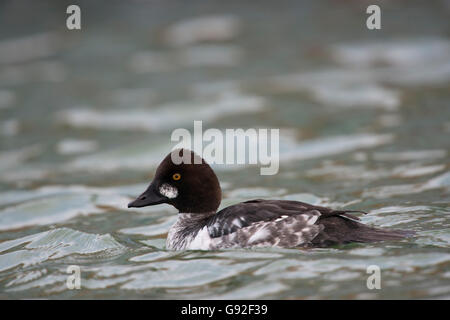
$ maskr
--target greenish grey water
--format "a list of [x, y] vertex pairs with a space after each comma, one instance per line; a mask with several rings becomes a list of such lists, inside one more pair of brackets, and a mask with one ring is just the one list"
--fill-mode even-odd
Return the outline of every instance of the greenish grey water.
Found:
[[[65, 30], [65, 4], [58, 2], [2, 2], [0, 26], [0, 298], [49, 298], [260, 299], [379, 299], [450, 298], [450, 107], [450, 72], [449, 7], [447, 1], [382, 3], [382, 30], [370, 31], [365, 28], [365, 8], [356, 2], [325, 1], [244, 3], [178, 2], [82, 2], [82, 31]], [[360, 244], [313, 250], [277, 249], [172, 252], [165, 249], [166, 232], [176, 217], [176, 211], [167, 205], [127, 210], [126, 203], [144, 189], [160, 159], [171, 149], [170, 134], [174, 128], [192, 128], [193, 120], [204, 120], [204, 128], [280, 128], [280, 172], [274, 176], [260, 176], [258, 167], [230, 168], [215, 166], [225, 192], [222, 207], [250, 198], [275, 198], [294, 199], [333, 207], [365, 210], [371, 214], [361, 217], [363, 223], [417, 231], [417, 237], [394, 243]], [[81, 290], [68, 290], [66, 284], [68, 265], [81, 266]], [[370, 264], [381, 267], [381, 290], [369, 290], [366, 284]], [[196, 23], [190, 19], [214, 16]]]

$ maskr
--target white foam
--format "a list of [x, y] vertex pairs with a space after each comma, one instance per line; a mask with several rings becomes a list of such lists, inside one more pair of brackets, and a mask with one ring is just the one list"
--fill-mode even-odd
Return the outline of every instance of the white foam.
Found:
[[325, 105], [337, 106], [343, 108], [368, 107], [378, 107], [389, 110], [396, 110], [400, 105], [401, 101], [400, 93], [398, 90], [390, 89], [374, 84], [363, 84], [341, 85], [343, 84], [326, 84], [319, 86], [310, 88], [314, 99], [318, 102]]
[[65, 155], [73, 154], [84, 153], [95, 151], [98, 147], [98, 143], [96, 141], [90, 140], [68, 139], [63, 139], [57, 144], [56, 149], [58, 153]]
[[195, 101], [171, 103], [145, 109], [131, 109], [101, 110], [89, 107], [76, 107], [60, 113], [57, 116], [57, 120], [61, 123], [69, 125], [78, 128], [88, 128], [114, 130], [137, 131], [159, 131], [174, 128], [185, 125], [191, 125], [195, 119], [202, 119], [202, 121], [212, 121], [228, 115], [238, 114], [261, 111], [264, 107], [265, 100], [261, 97], [253, 96], [237, 92], [229, 92], [213, 98]]
[[450, 57], [450, 43], [447, 39], [435, 38], [416, 38], [414, 39], [394, 39], [385, 41], [371, 42], [365, 42], [335, 45], [331, 49], [332, 57], [340, 63], [351, 66], [367, 66], [381, 64], [387, 64], [395, 66], [414, 67], [421, 64], [429, 64], [438, 61], [447, 61]]
[[432, 149], [428, 150], [412, 150], [393, 152], [378, 152], [374, 153], [373, 158], [379, 161], [398, 161], [421, 160], [427, 160], [444, 158], [447, 154], [447, 150], [437, 149]]
[[11, 39], [0, 41], [0, 63], [4, 64], [15, 63], [20, 63], [35, 59], [47, 57], [54, 54], [60, 50], [61, 50], [65, 43], [60, 35], [54, 32], [48, 32], [46, 33], [41, 33], [20, 38]]
[[239, 64], [243, 56], [242, 48], [234, 45], [202, 45], [198, 46], [190, 47], [180, 51], [177, 58], [181, 65], [191, 67], [231, 67]]
[[399, 195], [405, 195], [419, 193], [429, 190], [444, 188], [450, 188], [450, 172], [446, 172], [423, 183], [417, 184], [390, 185], [386, 186], [381, 186], [368, 189], [363, 192], [363, 197], [387, 198]]
[[286, 144], [281, 152], [280, 157], [280, 161], [290, 161], [302, 159], [308, 159], [343, 153], [364, 148], [369, 148], [388, 143], [393, 140], [393, 136], [389, 134], [353, 134], [355, 135], [337, 136], [325, 137], [293, 144]]
[[230, 15], [211, 15], [207, 16], [201, 16], [191, 19], [181, 21], [169, 27], [164, 34], [165, 40], [168, 44], [175, 46], [183, 46], [205, 41], [222, 41], [229, 40], [237, 35], [240, 28], [240, 24], [237, 17]]
[[172, 71], [176, 69], [176, 65], [172, 61], [173, 59], [171, 53], [151, 51], [147, 50], [148, 51], [140, 51], [135, 53], [129, 58], [128, 65], [132, 71], [137, 73], [160, 72], [165, 72]]

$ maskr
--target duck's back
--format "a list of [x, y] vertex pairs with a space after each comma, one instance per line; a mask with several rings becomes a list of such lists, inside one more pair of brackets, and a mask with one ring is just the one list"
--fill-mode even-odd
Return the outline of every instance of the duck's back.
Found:
[[337, 210], [296, 201], [282, 200], [267, 200], [257, 199], [233, 205], [222, 210], [208, 219], [207, 226], [208, 233], [213, 243], [220, 247], [253, 247], [268, 246], [291, 247], [319, 247], [354, 242], [372, 242], [401, 239], [412, 234], [411, 232], [398, 230], [387, 230], [370, 227], [358, 222], [358, 218], [350, 214], [356, 211], [342, 210]]

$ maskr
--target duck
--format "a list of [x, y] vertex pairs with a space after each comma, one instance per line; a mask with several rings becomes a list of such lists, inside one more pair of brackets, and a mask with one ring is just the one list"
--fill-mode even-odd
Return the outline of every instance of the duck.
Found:
[[177, 220], [167, 232], [166, 248], [170, 250], [216, 250], [234, 248], [274, 247], [285, 248], [305, 248], [326, 247], [351, 243], [370, 243], [384, 241], [398, 241], [411, 236], [414, 232], [405, 230], [391, 230], [369, 226], [362, 223], [355, 213], [366, 213], [358, 210], [341, 210], [290, 200], [254, 199], [232, 205], [218, 211], [222, 197], [222, 193], [219, 181], [214, 171], [205, 160], [189, 149], [175, 149], [164, 158], [157, 168], [153, 179], [147, 189], [134, 200], [128, 204], [128, 208], [138, 208], [163, 204], [169, 204], [178, 210]]

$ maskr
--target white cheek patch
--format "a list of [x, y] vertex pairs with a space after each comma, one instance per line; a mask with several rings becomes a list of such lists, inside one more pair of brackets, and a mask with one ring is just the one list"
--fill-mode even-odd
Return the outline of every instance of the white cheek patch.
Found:
[[160, 194], [170, 199], [173, 199], [177, 197], [178, 195], [178, 189], [166, 183], [163, 183], [159, 189]]

